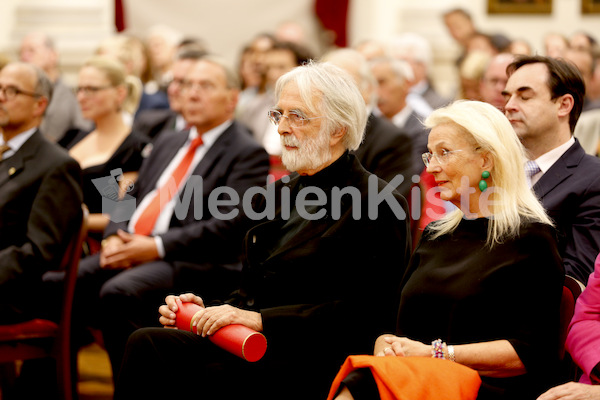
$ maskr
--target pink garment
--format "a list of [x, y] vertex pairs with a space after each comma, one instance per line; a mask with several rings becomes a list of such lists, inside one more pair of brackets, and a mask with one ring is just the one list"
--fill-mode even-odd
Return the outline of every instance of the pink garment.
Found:
[[573, 318], [570, 324], [566, 343], [566, 347], [575, 362], [581, 367], [584, 372], [579, 382], [590, 384], [590, 374], [592, 370], [600, 361], [600, 253], [596, 259], [594, 272], [590, 276], [585, 289], [579, 297], [577, 301]]

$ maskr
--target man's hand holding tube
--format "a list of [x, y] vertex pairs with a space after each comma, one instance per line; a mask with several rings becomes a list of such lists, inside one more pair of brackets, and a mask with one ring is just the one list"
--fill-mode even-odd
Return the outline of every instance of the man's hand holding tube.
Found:
[[159, 307], [159, 312], [160, 316], [159, 321], [164, 327], [171, 328], [175, 328], [176, 314], [178, 310], [176, 299], [179, 298], [183, 302], [191, 302], [196, 304], [204, 308], [204, 304], [202, 298], [191, 293], [186, 293], [178, 296], [170, 295], [165, 298], [165, 304]]
[[196, 314], [192, 322], [192, 326], [196, 327], [198, 334], [204, 337], [213, 334], [221, 328], [228, 325], [235, 324], [240, 324], [245, 326], [258, 332], [262, 332], [263, 328], [262, 323], [262, 317], [260, 313], [251, 311], [244, 310], [228, 305], [223, 305], [204, 308], [204, 304], [201, 298], [191, 293], [187, 293], [179, 296], [168, 296], [165, 300], [166, 304], [159, 308], [160, 317], [159, 322], [166, 327], [175, 327], [176, 314], [178, 310], [176, 302], [177, 297], [183, 302], [191, 302], [203, 307], [203, 309]]

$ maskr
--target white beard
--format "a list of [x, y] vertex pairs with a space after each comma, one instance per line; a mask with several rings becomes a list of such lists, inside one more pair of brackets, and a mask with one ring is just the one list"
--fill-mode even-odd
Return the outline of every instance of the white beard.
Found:
[[[280, 139], [282, 146], [282, 161], [284, 165], [289, 171], [309, 170], [315, 170], [327, 163], [331, 160], [331, 150], [329, 146], [329, 134], [319, 132], [315, 137], [306, 137], [301, 143], [293, 134], [281, 135]], [[297, 147], [295, 150], [286, 150], [285, 145]]]

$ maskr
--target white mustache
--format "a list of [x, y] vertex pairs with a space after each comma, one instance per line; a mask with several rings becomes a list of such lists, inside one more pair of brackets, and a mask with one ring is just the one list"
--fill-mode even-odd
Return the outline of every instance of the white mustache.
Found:
[[292, 135], [281, 135], [280, 138], [281, 144], [284, 146], [298, 147], [299, 148], [301, 147], [301, 143], [297, 138]]

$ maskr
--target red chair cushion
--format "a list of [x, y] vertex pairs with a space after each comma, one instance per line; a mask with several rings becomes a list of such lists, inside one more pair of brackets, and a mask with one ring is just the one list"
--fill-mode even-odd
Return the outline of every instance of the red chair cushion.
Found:
[[29, 321], [8, 325], [0, 325], [0, 342], [28, 339], [51, 337], [56, 336], [58, 329], [58, 325], [53, 321], [42, 319], [34, 319]]

